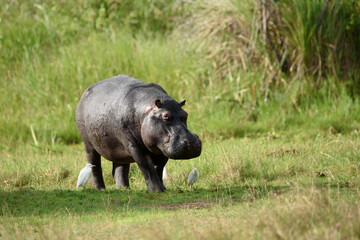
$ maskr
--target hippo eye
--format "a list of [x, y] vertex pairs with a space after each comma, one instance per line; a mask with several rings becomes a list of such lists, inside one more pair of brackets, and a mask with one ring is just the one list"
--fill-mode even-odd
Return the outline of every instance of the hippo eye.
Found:
[[162, 119], [168, 121], [172, 121], [173, 117], [168, 113], [163, 113], [162, 115]]

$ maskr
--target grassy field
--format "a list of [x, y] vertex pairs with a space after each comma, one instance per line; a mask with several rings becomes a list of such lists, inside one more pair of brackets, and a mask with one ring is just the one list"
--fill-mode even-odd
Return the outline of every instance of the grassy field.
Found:
[[[354, 239], [359, 238], [360, 211], [359, 172], [359, 136], [354, 134], [347, 136], [326, 134], [314, 136], [278, 137], [261, 136], [255, 139], [247, 138], [205, 142], [203, 154], [199, 158], [188, 161], [170, 161], [167, 166], [169, 178], [167, 193], [146, 193], [146, 185], [137, 166], [132, 164], [130, 176], [131, 190], [117, 190], [111, 175], [111, 163], [105, 160], [103, 166], [107, 191], [100, 191], [88, 189], [86, 195], [83, 190], [75, 189], [78, 171], [82, 168], [85, 162], [82, 145], [65, 146], [56, 150], [40, 149], [31, 146], [20, 148], [14, 153], [2, 153], [1, 184], [0, 196], [2, 201], [0, 234], [3, 239], [58, 239], [118, 238], [163, 239], [226, 239], [255, 238]], [[189, 189], [186, 185], [187, 174], [196, 166], [200, 173], [200, 178], [193, 189]]]
[[[80, 1], [31, 1], [6, 0], [0, 9], [0, 239], [274, 239], [360, 239], [360, 160], [359, 49], [360, 11], [360, 4], [355, 1], [255, 1], [228, 0], [220, 1], [137, 0], [109, 1], [102, 0]], [[85, 152], [75, 125], [75, 109], [83, 91], [91, 84], [118, 74], [126, 74], [144, 81], [159, 83], [176, 100], [187, 100], [185, 109], [189, 114], [188, 124], [191, 131], [199, 135], [203, 143], [203, 151], [200, 157], [186, 161], [170, 160], [167, 166], [169, 180], [166, 193], [146, 193], [146, 185], [137, 166], [133, 164], [130, 170], [130, 190], [117, 190], [111, 174], [111, 162], [103, 160], [106, 191], [97, 191], [88, 186], [87, 192], [75, 188], [78, 174], [86, 163]], [[199, 169], [200, 177], [193, 190], [186, 186], [187, 176], [195, 166]], [[288, 14], [291, 8], [297, 14]]]

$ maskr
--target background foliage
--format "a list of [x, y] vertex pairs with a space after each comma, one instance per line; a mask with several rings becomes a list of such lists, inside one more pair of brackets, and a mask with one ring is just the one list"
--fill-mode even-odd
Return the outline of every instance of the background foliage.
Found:
[[1, 26], [0, 39], [1, 109], [0, 126], [2, 149], [23, 142], [50, 145], [56, 143], [78, 143], [80, 139], [74, 123], [76, 105], [83, 91], [94, 82], [119, 74], [126, 74], [146, 81], [159, 83], [176, 99], [187, 98], [189, 103], [187, 109], [192, 117], [190, 127], [196, 129], [203, 136], [236, 136], [292, 128], [305, 123], [308, 118], [316, 119], [314, 128], [327, 129], [331, 127], [340, 132], [358, 129], [357, 121], [359, 85], [359, 47], [360, 7], [357, 1], [232, 1], [177, 1], [173, 0], [153, 1], [65, 1], [6, 1], [0, 8]]

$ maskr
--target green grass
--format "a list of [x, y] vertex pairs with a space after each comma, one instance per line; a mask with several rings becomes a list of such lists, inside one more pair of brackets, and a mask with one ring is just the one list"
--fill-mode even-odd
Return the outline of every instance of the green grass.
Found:
[[[41, 238], [113, 238], [121, 236], [133, 238], [154, 238], [155, 234], [163, 239], [202, 238], [236, 239], [240, 238], [307, 238], [318, 239], [324, 236], [337, 239], [360, 237], [357, 226], [360, 222], [359, 183], [359, 137], [355, 134], [346, 136], [338, 135], [321, 135], [314, 137], [305, 135], [294, 137], [280, 137], [276, 139], [266, 136], [256, 138], [230, 139], [223, 141], [205, 141], [203, 154], [199, 158], [188, 161], [180, 161], [170, 160], [167, 167], [169, 178], [167, 193], [146, 193], [145, 183], [136, 165], [131, 165], [130, 178], [131, 190], [117, 190], [111, 175], [111, 163], [104, 159], [103, 168], [107, 191], [100, 191], [89, 189], [90, 183], [86, 194], [81, 190], [75, 189], [78, 172], [86, 162], [81, 145], [59, 147], [56, 151], [34, 147], [22, 147], [12, 153], [1, 153], [2, 164], [0, 197], [1, 201], [0, 230], [1, 236], [8, 239], [24, 238], [28, 239]], [[186, 186], [187, 175], [195, 166], [200, 170], [200, 177], [193, 190]]]
[[[157, 27], [162, 18], [173, 12], [177, 18], [190, 6], [177, 3], [170, 7], [151, 5], [148, 11], [163, 7], [160, 19], [148, 19], [152, 14], [146, 13], [140, 0], [135, 4], [140, 10], [130, 4], [128, 7], [139, 13], [138, 20], [146, 25], [137, 25], [119, 12], [122, 8], [115, 2], [109, 5], [103, 4], [108, 11], [106, 17], [108, 24], [102, 30], [96, 29], [97, 12], [102, 5], [102, 1], [86, 2], [78, 2], [71, 8], [68, 4], [50, 1], [43, 3], [11, 1], [1, 6], [0, 17], [9, 20], [1, 22], [2, 29], [1, 38], [0, 105], [0, 149], [9, 150], [23, 143], [50, 146], [58, 144], [71, 144], [80, 142], [74, 119], [76, 106], [84, 90], [93, 83], [118, 74], [126, 74], [148, 82], [155, 82], [161, 85], [177, 100], [188, 99], [186, 110], [190, 113], [189, 126], [202, 137], [240, 137], [273, 131], [297, 129], [304, 125], [313, 131], [334, 128], [338, 132], [348, 133], [360, 129], [358, 116], [359, 106], [355, 86], [350, 92], [346, 89], [352, 84], [350, 80], [343, 83], [335, 76], [316, 83], [310, 78], [299, 81], [283, 76], [277, 77], [272, 83], [268, 78], [273, 74], [265, 69], [260, 71], [247, 61], [243, 63], [225, 59], [209, 58], [207, 48], [217, 51], [222, 41], [226, 46], [226, 56], [234, 55], [227, 50], [233, 49], [224, 38], [220, 37], [205, 44], [195, 40], [187, 41], [178, 28], [171, 33], [172, 26], [164, 27], [165, 31], [150, 31]], [[217, 26], [216, 34], [224, 33], [226, 24], [214, 20], [226, 18], [231, 23], [233, 19], [238, 25], [250, 17], [249, 12], [224, 11], [232, 4], [214, 6], [218, 17], [211, 19], [211, 26]], [[199, 24], [205, 23], [209, 4], [202, 5], [197, 3], [193, 11], [200, 11], [203, 20]], [[206, 39], [207, 34], [200, 31], [198, 37]], [[120, 22], [115, 16], [129, 20]], [[220, 76], [218, 67], [221, 62], [222, 70]], [[248, 11], [254, 7], [250, 3]], [[313, 119], [309, 125], [308, 118]], [[150, 29], [144, 26], [150, 24]]]

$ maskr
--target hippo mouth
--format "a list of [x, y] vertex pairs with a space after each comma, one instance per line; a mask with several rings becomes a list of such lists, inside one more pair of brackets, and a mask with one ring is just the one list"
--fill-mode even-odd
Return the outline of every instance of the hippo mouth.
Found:
[[197, 141], [192, 143], [187, 143], [189, 142], [185, 141], [182, 143], [173, 144], [169, 143], [164, 144], [163, 147], [162, 151], [165, 156], [171, 159], [189, 159], [194, 158], [200, 156], [202, 149], [202, 145], [200, 140], [198, 139]]

